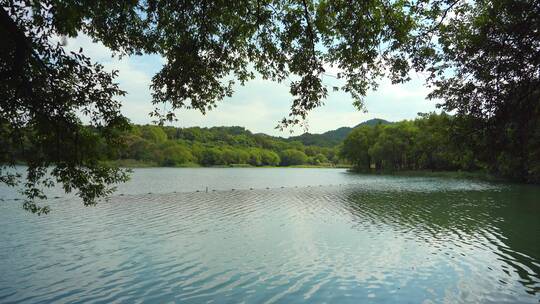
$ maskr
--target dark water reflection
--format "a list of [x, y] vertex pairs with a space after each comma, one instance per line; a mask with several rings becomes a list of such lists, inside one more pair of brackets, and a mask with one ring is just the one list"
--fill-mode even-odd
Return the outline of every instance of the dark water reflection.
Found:
[[[457, 180], [380, 177], [344, 177], [341, 171], [335, 171], [336, 178], [345, 181], [355, 178], [354, 185], [319, 186], [226, 191], [148, 194], [128, 194], [116, 196], [94, 208], [83, 208], [71, 199], [61, 199], [55, 202], [53, 215], [38, 218], [24, 213], [15, 204], [4, 202], [0, 207], [0, 302], [144, 302], [293, 303], [359, 303], [538, 303], [540, 299], [540, 188], [531, 186], [499, 185]], [[317, 180], [311, 173], [309, 180]]]
[[[388, 196], [378, 193], [353, 192], [348, 198], [350, 212], [358, 217], [359, 229], [369, 229], [375, 225], [382, 225], [400, 235], [413, 239], [431, 249], [433, 255], [443, 254], [452, 259], [453, 267], [459, 267], [465, 274], [462, 279], [466, 279], [471, 294], [480, 293], [493, 294], [489, 287], [496, 280], [499, 288], [510, 294], [519, 294], [520, 289], [531, 295], [538, 295], [540, 288], [540, 265], [538, 261], [540, 254], [540, 241], [538, 237], [540, 232], [539, 204], [537, 199], [538, 189], [516, 186], [499, 191], [458, 192], [454, 191], [433, 193], [411, 192], [396, 193]], [[482, 302], [482, 297], [470, 298], [471, 302]], [[511, 303], [526, 299], [508, 298]], [[494, 298], [494, 302], [502, 302], [502, 299]], [[483, 280], [487, 286], [478, 286]]]

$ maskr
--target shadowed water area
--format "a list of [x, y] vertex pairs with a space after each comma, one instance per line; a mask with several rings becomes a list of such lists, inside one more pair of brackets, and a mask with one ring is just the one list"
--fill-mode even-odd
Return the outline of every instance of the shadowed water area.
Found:
[[39, 217], [23, 212], [13, 190], [0, 188], [0, 302], [51, 303], [108, 303], [113, 302], [180, 303], [323, 303], [540, 303], [540, 187], [453, 179], [356, 175], [335, 169], [137, 169], [130, 183], [120, 186], [116, 195], [94, 207], [86, 208], [71, 196], [53, 190], [50, 215]]

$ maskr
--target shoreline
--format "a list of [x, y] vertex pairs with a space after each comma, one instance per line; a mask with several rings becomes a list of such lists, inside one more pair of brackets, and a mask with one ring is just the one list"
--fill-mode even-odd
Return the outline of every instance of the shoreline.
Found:
[[372, 175], [402, 176], [405, 177], [435, 177], [440, 178], [463, 179], [480, 180], [488, 182], [503, 182], [508, 183], [527, 184], [531, 184], [524, 182], [517, 182], [506, 178], [500, 177], [484, 171], [438, 171], [422, 170], [414, 171], [416, 170], [394, 171], [386, 171], [378, 172], [374, 171], [368, 172], [357, 171], [352, 169], [350, 172], [359, 174]]
[[[232, 169], [236, 168], [265, 169], [300, 169], [346, 169], [350, 173], [364, 175], [396, 176], [407, 177], [432, 177], [443, 178], [462, 179], [479, 180], [489, 182], [497, 182], [528, 185], [539, 185], [535, 183], [523, 181], [518, 181], [502, 177], [483, 171], [441, 171], [419, 170], [389, 171], [361, 171], [355, 170], [353, 166], [345, 164], [332, 165], [328, 164], [318, 165], [310, 165], [272, 166], [254, 166], [247, 164], [233, 164], [227, 165], [205, 166], [195, 163], [187, 163], [176, 166], [163, 166], [153, 162], [145, 162], [129, 160], [123, 160], [119, 161], [103, 161], [104, 165], [112, 166], [124, 169], [136, 169], [165, 168], [178, 169], [187, 168], [191, 169], [196, 168], [206, 169], [207, 168], [217, 168]], [[27, 166], [22, 162], [18, 162], [15, 166]]]
[[206, 166], [195, 163], [186, 163], [181, 165], [173, 166], [163, 166], [153, 162], [144, 162], [128, 160], [128, 161], [122, 160], [118, 161], [107, 161], [103, 164], [124, 168], [132, 169], [143, 168], [255, 168], [298, 168], [341, 169], [352, 169], [352, 166], [343, 164], [333, 165], [328, 164], [314, 165], [305, 164], [305, 165], [277, 166], [255, 166], [248, 164], [236, 164], [224, 165]]
[[156, 163], [137, 162], [110, 161], [106, 163], [122, 168], [131, 169], [156, 168], [174, 168], [178, 169], [185, 168], [222, 168], [226, 169], [237, 168], [266, 169], [285, 169], [289, 168], [320, 169], [347, 169], [348, 172], [356, 174], [390, 176], [413, 177], [434, 177], [441, 178], [462, 179], [479, 180], [489, 182], [499, 182], [523, 184], [531, 184], [524, 182], [518, 182], [505, 178], [494, 175], [484, 171], [434, 171], [426, 170], [386, 171], [378, 172], [374, 171], [364, 172], [355, 170], [351, 165], [340, 164], [336, 165], [303, 165], [281, 166], [254, 166], [247, 164], [235, 164], [227, 165], [205, 166], [194, 163], [188, 163], [177, 166], [162, 166]]

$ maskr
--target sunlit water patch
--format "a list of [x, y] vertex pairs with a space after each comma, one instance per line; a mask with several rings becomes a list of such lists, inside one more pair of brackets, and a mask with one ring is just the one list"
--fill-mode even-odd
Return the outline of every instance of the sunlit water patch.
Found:
[[[62, 302], [108, 303], [112, 302], [259, 303], [538, 303], [540, 299], [540, 191], [539, 187], [492, 184], [462, 180], [373, 176], [359, 176], [336, 170], [324, 171], [317, 180], [317, 171], [286, 169], [291, 175], [255, 169], [249, 172], [247, 177], [236, 177], [237, 183], [231, 181], [210, 185], [208, 192], [193, 179], [186, 187], [172, 187], [148, 194], [149, 185], [157, 183], [155, 175], [146, 183], [126, 185], [123, 192], [91, 208], [82, 208], [79, 201], [65, 197], [51, 201], [52, 215], [38, 217], [25, 213], [15, 201], [0, 202], [0, 303], [18, 302], [39, 303]], [[168, 170], [162, 177], [163, 183], [171, 185], [171, 174]], [[135, 176], [132, 184], [145, 179], [141, 176]], [[182, 170], [179, 179], [188, 180]]]

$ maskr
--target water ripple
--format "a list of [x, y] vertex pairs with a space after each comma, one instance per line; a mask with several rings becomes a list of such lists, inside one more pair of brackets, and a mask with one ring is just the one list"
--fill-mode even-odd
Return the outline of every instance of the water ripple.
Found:
[[[533, 199], [539, 193], [537, 188], [516, 189], [512, 187], [455, 180], [423, 179], [388, 179], [376, 177], [345, 185], [324, 185], [213, 191], [126, 194], [114, 196], [93, 208], [80, 207], [80, 202], [68, 197], [55, 200], [52, 214], [45, 217], [30, 216], [8, 202], [0, 203], [0, 302], [64, 303], [85, 302], [94, 303], [117, 302], [218, 302], [228, 303], [367, 302], [538, 303], [540, 292], [540, 244], [530, 237], [540, 233], [539, 206]], [[520, 204], [513, 197], [519, 193]]]

